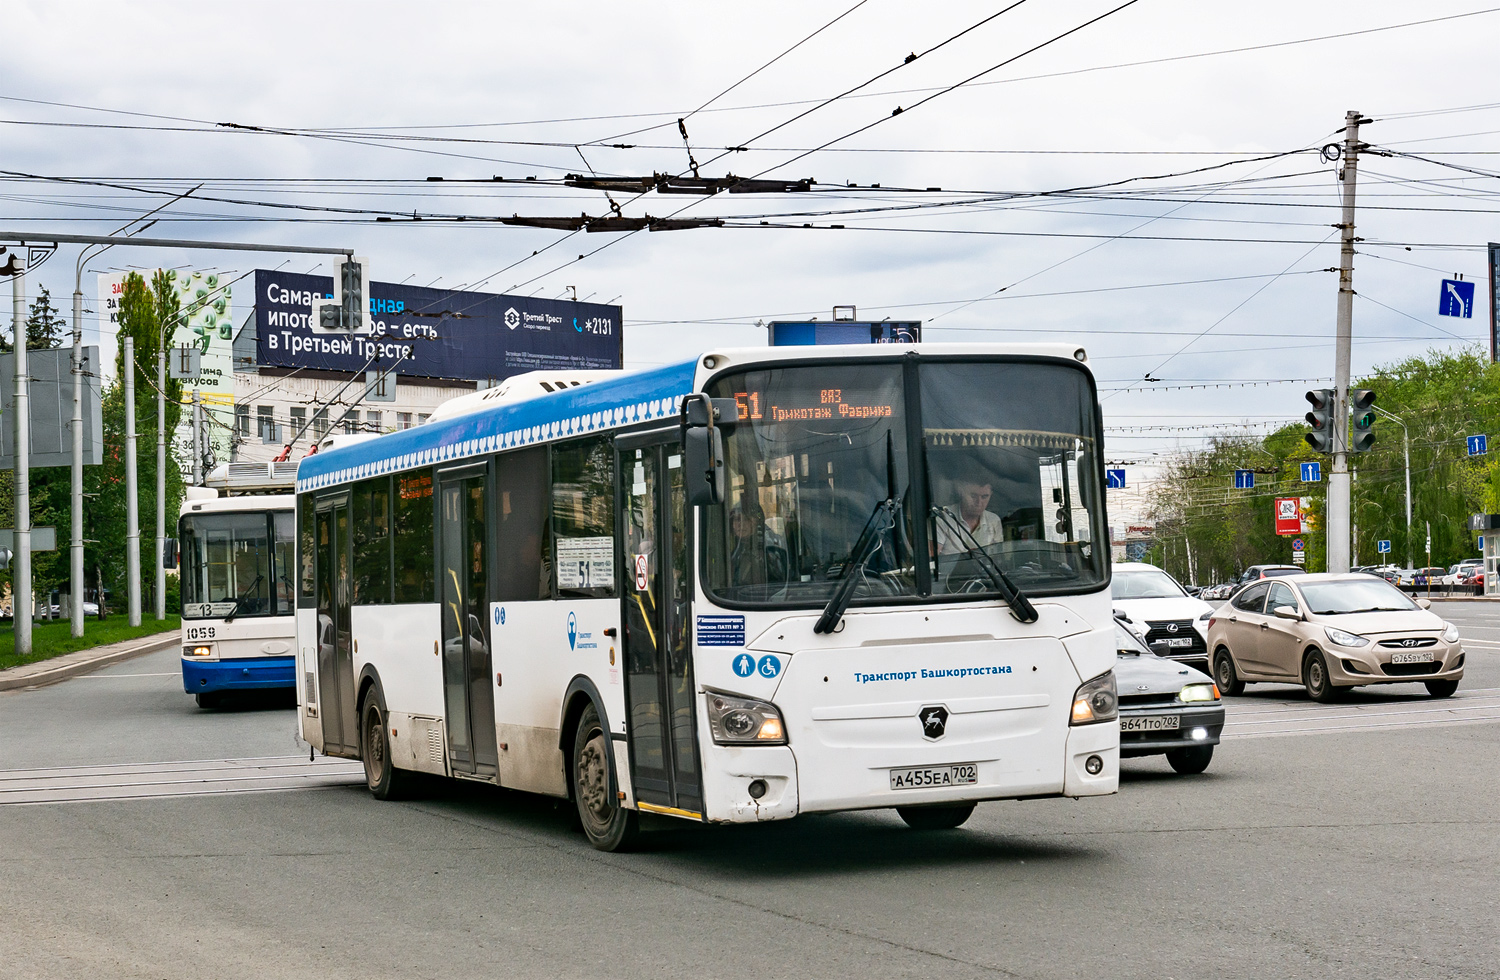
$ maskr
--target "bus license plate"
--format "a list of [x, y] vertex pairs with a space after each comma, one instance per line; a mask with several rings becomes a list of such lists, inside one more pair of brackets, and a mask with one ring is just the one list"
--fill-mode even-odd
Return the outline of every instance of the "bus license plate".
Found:
[[1163, 731], [1179, 729], [1180, 723], [1179, 717], [1172, 715], [1166, 716], [1151, 716], [1121, 717], [1121, 732], [1138, 731]]
[[942, 767], [893, 769], [889, 771], [890, 777], [890, 789], [895, 790], [940, 787], [977, 783], [977, 764], [960, 764]]

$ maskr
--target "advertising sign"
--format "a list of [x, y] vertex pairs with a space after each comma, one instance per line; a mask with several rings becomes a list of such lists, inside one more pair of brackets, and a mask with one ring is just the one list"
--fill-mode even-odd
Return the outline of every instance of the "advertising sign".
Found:
[[[164, 274], [176, 293], [182, 314], [166, 345], [171, 348], [190, 347], [200, 351], [198, 376], [182, 381], [183, 404], [191, 404], [193, 390], [200, 392], [206, 417], [211, 420], [205, 427], [214, 458], [220, 461], [229, 460], [234, 416], [234, 388], [232, 347], [236, 327], [232, 313], [232, 284], [236, 273], [210, 273], [168, 269]], [[114, 378], [118, 346], [118, 312], [127, 273], [100, 274], [98, 278], [100, 315], [96, 322], [97, 341], [86, 338], [86, 343], [98, 342], [106, 379]], [[178, 437], [189, 441], [190, 413], [184, 411]], [[137, 378], [138, 400], [152, 391], [143, 379]], [[149, 289], [157, 270], [138, 270]]]
[[1275, 512], [1275, 530], [1277, 535], [1296, 535], [1302, 533], [1303, 528], [1298, 498], [1276, 498], [1274, 502]]
[[259, 270], [254, 275], [257, 360], [261, 366], [320, 369], [351, 373], [381, 368], [404, 376], [473, 380], [502, 380], [513, 375], [539, 369], [619, 369], [623, 362], [621, 308], [617, 306], [370, 282], [371, 333], [346, 336], [315, 333], [308, 327], [312, 301], [332, 295], [332, 277]]
[[888, 343], [916, 343], [920, 341], [921, 322], [896, 322], [815, 321], [811, 322], [771, 322], [770, 327], [770, 346], [795, 346]]

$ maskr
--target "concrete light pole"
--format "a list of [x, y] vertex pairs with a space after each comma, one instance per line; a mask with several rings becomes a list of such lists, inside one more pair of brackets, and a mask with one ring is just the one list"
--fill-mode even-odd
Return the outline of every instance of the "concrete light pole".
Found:
[[156, 500], [155, 592], [155, 616], [158, 621], [166, 619], [165, 606], [165, 479], [165, 398], [167, 366], [165, 345], [161, 344], [158, 351], [157, 390]]
[[15, 274], [12, 281], [13, 295], [14, 385], [13, 413], [15, 439], [14, 452], [14, 497], [15, 513], [12, 603], [15, 649], [18, 656], [32, 653], [32, 626], [31, 525], [29, 509], [29, 419], [26, 315], [25, 310], [25, 275], [19, 254], [11, 259]]
[[138, 511], [137, 443], [135, 405], [135, 379], [134, 338], [127, 336], [124, 340], [124, 393], [126, 420], [126, 545], [128, 609], [128, 622], [130, 626], [139, 626], [141, 622], [139, 518]]
[[1328, 525], [1327, 530], [1327, 571], [1335, 573], [1349, 572], [1351, 517], [1350, 505], [1351, 489], [1348, 461], [1349, 395], [1352, 331], [1355, 195], [1360, 123], [1370, 121], [1355, 110], [1346, 113], [1346, 136], [1343, 147], [1341, 244], [1337, 307], [1335, 370], [1335, 396], [1331, 414], [1332, 455], [1327, 496]]

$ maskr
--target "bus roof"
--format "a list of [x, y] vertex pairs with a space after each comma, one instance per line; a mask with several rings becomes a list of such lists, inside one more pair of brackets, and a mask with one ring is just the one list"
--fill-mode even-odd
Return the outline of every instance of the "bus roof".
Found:
[[261, 512], [271, 510], [292, 510], [295, 506], [296, 497], [291, 494], [256, 494], [195, 500], [184, 499], [181, 510], [182, 515], [198, 514]]
[[494, 405], [431, 419], [423, 425], [321, 452], [300, 460], [295, 490], [300, 493], [368, 478], [647, 422], [676, 418], [682, 399], [698, 389], [698, 380], [728, 368], [836, 357], [849, 359], [888, 358], [914, 352], [920, 355], [989, 355], [1057, 358], [1076, 366], [1087, 363], [1082, 348], [1072, 344], [954, 344], [763, 347], [709, 351], [695, 359], [644, 371], [614, 373], [585, 384], [518, 401], [496, 398]]

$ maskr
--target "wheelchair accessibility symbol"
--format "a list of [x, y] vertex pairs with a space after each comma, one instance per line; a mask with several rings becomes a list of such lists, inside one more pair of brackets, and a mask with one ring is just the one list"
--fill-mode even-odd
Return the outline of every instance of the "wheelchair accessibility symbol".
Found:
[[757, 665], [757, 671], [761, 677], [772, 678], [778, 675], [781, 669], [781, 662], [779, 658], [773, 655], [766, 655], [760, 659]]

